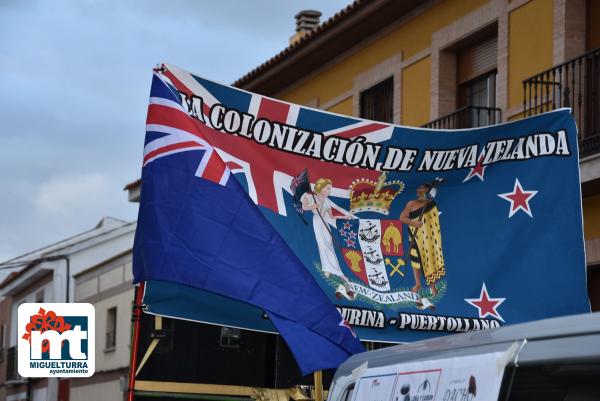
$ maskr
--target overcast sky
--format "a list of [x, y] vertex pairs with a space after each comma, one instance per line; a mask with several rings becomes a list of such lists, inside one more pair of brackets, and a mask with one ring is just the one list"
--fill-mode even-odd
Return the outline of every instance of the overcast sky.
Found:
[[144, 135], [145, 116], [152, 69], [159, 62], [168, 62], [207, 78], [226, 83], [231, 83], [286, 47], [295, 27], [294, 15], [303, 8], [323, 11], [322, 22], [349, 4], [351, 0], [217, 0], [148, 0], [130, 1], [72, 0], [68, 1], [0, 0], [0, 86], [2, 91], [0, 113], [0, 131], [2, 142], [0, 149], [0, 187], [3, 193], [0, 211], [0, 261], [8, 259], [90, 229], [105, 215], [131, 221], [136, 219], [137, 204], [129, 204], [123, 186], [139, 177]]

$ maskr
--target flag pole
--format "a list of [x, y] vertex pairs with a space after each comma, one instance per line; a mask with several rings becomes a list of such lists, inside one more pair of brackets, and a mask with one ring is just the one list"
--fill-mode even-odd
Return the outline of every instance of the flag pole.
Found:
[[141, 282], [135, 289], [135, 299], [132, 313], [133, 333], [130, 360], [130, 368], [129, 373], [127, 401], [133, 401], [134, 399], [135, 380], [137, 367], [137, 360], [136, 358], [138, 349], [141, 321], [142, 298], [143, 298], [145, 282]]
[[314, 372], [314, 385], [315, 391], [314, 395], [315, 399], [314, 401], [323, 401], [323, 393], [322, 374], [322, 370], [319, 370]]

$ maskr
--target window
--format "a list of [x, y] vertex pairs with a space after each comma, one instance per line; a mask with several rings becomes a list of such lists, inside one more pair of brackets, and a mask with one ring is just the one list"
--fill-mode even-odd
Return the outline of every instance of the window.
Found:
[[[503, 398], [512, 401], [535, 401], [539, 400], [550, 401], [580, 401], [597, 400], [600, 393], [600, 367], [597, 360], [591, 359], [588, 363], [580, 362], [570, 362], [565, 357], [564, 361], [553, 363], [547, 360], [543, 363], [519, 366], [516, 370], [515, 376], [510, 389], [510, 396]], [[542, 351], [539, 355], [545, 355]]]
[[497, 37], [495, 34], [482, 40], [478, 40], [472, 39], [468, 44], [464, 44], [461, 50], [457, 51], [457, 80], [459, 85], [477, 78], [497, 69]]
[[592, 50], [600, 47], [600, 24], [598, 24], [600, 17], [600, 2], [593, 0], [587, 0], [586, 3], [586, 51]]
[[465, 122], [467, 127], [478, 127], [500, 122], [499, 112], [496, 108], [496, 87], [497, 65], [497, 36], [493, 35], [472, 45], [458, 53], [457, 79], [458, 83], [458, 108], [466, 109]]
[[117, 316], [117, 309], [118, 308], [114, 307], [107, 310], [106, 331], [106, 339], [105, 350], [114, 350], [116, 346], [116, 338]]
[[494, 107], [495, 107], [496, 81], [496, 71], [483, 75], [463, 84], [459, 87], [460, 95], [460, 102], [462, 106]]
[[1, 363], [4, 359], [5, 355], [4, 356], [5, 352], [6, 325], [4, 322], [0, 327], [0, 361]]
[[360, 93], [360, 117], [363, 118], [385, 122], [393, 123], [393, 76]]
[[460, 107], [469, 106], [470, 111], [468, 116], [470, 127], [478, 127], [498, 123], [499, 119], [494, 108], [495, 108], [496, 86], [496, 70], [482, 76], [478, 77], [459, 86], [459, 93]]
[[17, 346], [13, 346], [7, 350], [6, 375], [6, 381], [20, 381], [21, 378], [18, 372], [18, 359]]
[[348, 401], [352, 400], [352, 397], [354, 392], [355, 384], [353, 383], [350, 385], [349, 385], [341, 399], [344, 401]]
[[241, 344], [241, 334], [240, 329], [228, 327], [221, 327], [220, 343], [221, 347], [230, 348], [239, 348]]

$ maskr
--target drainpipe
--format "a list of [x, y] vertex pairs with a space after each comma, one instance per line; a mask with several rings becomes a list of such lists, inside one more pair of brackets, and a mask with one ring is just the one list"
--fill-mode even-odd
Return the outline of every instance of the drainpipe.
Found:
[[70, 259], [68, 255], [54, 255], [56, 256], [51, 256], [45, 257], [41, 260], [46, 261], [50, 261], [65, 260], [66, 264], [66, 294], [65, 299], [67, 303], [70, 302]]

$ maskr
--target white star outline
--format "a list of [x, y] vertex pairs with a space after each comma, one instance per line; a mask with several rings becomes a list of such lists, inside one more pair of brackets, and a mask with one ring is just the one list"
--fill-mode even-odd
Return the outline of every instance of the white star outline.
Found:
[[354, 331], [348, 323], [342, 318], [342, 319], [338, 325], [338, 326], [343, 327], [349, 330], [352, 335], [356, 338], [358, 338], [357, 337]]
[[[519, 181], [518, 178], [515, 178], [515, 183], [512, 192], [498, 194], [498, 196], [507, 201], [511, 203], [508, 217], [510, 218], [521, 209], [524, 212], [532, 218], [533, 218], [529, 202], [538, 192], [537, 190], [528, 191], [524, 190]], [[515, 209], [515, 201], [508, 196], [517, 194], [517, 187], [520, 193], [527, 195], [526, 201], [527, 207], [525, 208], [520, 204]]]
[[[496, 317], [503, 322], [505, 322], [501, 316], [497, 309], [507, 298], [492, 298], [490, 297], [486, 287], [485, 282], [483, 282], [482, 287], [479, 298], [463, 299], [472, 306], [478, 309], [478, 313], [480, 318], [484, 318], [488, 316]], [[492, 313], [486, 311], [486, 313], [482, 315], [481, 312], [481, 307], [474, 302], [481, 302], [484, 297], [484, 293], [486, 299], [490, 301], [497, 302], [495, 306], [492, 308], [495, 313], [495, 315]]]

